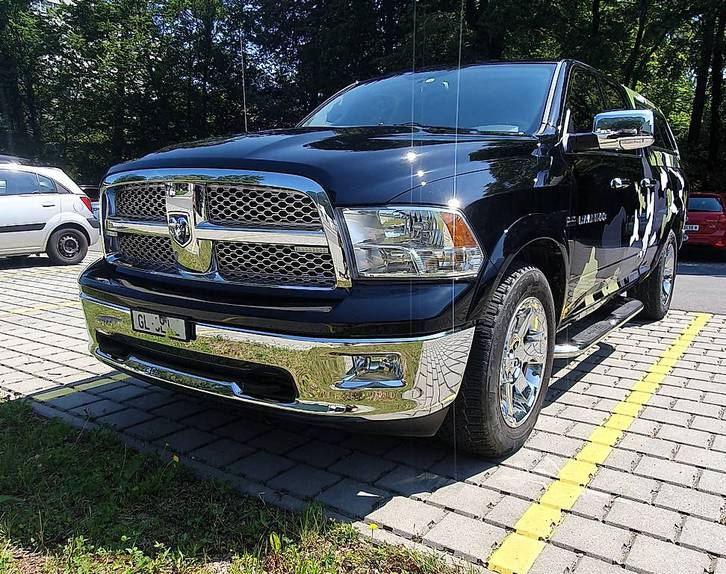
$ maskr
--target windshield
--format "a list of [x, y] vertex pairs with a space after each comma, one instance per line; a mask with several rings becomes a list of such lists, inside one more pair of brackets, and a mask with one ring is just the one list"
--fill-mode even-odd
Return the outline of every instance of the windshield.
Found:
[[532, 134], [539, 128], [555, 64], [532, 64], [496, 64], [475, 66], [458, 69], [408, 73], [360, 84], [342, 93], [324, 105], [301, 125], [315, 127], [342, 127], [415, 125], [453, 129], [457, 127], [465, 131]]

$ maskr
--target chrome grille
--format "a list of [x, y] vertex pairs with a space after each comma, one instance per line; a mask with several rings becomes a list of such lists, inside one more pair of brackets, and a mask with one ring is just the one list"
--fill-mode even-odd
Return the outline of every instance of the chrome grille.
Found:
[[166, 221], [165, 187], [164, 183], [129, 184], [120, 187], [116, 193], [115, 199], [116, 215], [129, 219], [140, 219], [158, 221]]
[[[333, 210], [326, 193], [316, 182], [301, 176], [290, 174], [220, 169], [181, 168], [172, 170], [142, 170], [109, 176], [104, 182], [103, 192], [107, 213], [104, 223], [104, 241], [110, 261], [148, 271], [207, 281], [293, 287], [298, 286], [324, 288], [347, 287], [351, 285]], [[173, 228], [167, 224], [167, 212], [175, 214]]]
[[215, 246], [215, 254], [219, 273], [225, 280], [264, 285], [297, 285], [321, 287], [331, 287], [335, 285], [335, 270], [329, 251], [315, 252], [297, 249], [289, 245], [253, 244], [226, 242], [218, 242]]
[[168, 237], [127, 234], [118, 234], [119, 255], [122, 261], [129, 265], [143, 269], [165, 272], [174, 272], [176, 268], [176, 258], [172, 250], [171, 241]]
[[248, 186], [208, 185], [206, 191], [207, 215], [210, 222], [221, 225], [235, 226], [274, 225], [321, 227], [320, 218], [317, 207], [309, 195], [293, 190]]

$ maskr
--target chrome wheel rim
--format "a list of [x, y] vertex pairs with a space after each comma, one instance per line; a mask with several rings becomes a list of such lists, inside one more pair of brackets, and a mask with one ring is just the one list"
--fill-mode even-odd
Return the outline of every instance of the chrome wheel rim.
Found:
[[80, 249], [80, 245], [78, 239], [72, 234], [63, 234], [58, 241], [58, 251], [64, 258], [71, 259], [77, 255]]
[[675, 274], [675, 249], [673, 243], [669, 243], [664, 254], [663, 265], [663, 273], [661, 293], [661, 297], [663, 304], [667, 304], [670, 298], [672, 292]]
[[510, 427], [515, 428], [520, 426], [530, 417], [541, 391], [548, 346], [548, 323], [543, 304], [535, 297], [529, 297], [520, 302], [508, 325], [500, 369], [500, 383], [499, 387], [501, 412], [505, 422]]

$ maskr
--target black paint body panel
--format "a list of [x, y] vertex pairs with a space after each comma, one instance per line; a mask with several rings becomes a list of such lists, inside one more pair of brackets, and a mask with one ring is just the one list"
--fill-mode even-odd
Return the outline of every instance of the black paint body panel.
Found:
[[[82, 291], [112, 302], [207, 321], [275, 333], [338, 337], [417, 336], [472, 324], [481, 312], [483, 302], [521, 250], [536, 241], [550, 245], [564, 271], [564, 293], [560, 313], [560, 328], [648, 275], [666, 234], [672, 229], [681, 240], [687, 186], [677, 155], [649, 148], [627, 156], [614, 153], [569, 154], [564, 151], [562, 128], [568, 76], [580, 63], [565, 61], [555, 79], [549, 115], [542, 119], [544, 127], [537, 136], [455, 134], [415, 127], [303, 128], [269, 131], [172, 147], [111, 168], [109, 175], [131, 170], [170, 168], [220, 168], [291, 173], [311, 178], [326, 190], [334, 207], [398, 205], [459, 205], [472, 226], [486, 257], [476, 280], [435, 282], [354, 280], [353, 288], [321, 292], [226, 285], [205, 285], [200, 282], [152, 278], [99, 261], [81, 276]], [[633, 187], [615, 195], [608, 184], [613, 177], [633, 179]], [[646, 176], [658, 182], [648, 195], [637, 183]], [[594, 216], [604, 219], [584, 224]]]

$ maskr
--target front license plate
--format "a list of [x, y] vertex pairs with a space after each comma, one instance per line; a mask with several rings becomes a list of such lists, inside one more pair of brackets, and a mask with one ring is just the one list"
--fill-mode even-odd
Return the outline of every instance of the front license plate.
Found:
[[177, 317], [170, 317], [148, 312], [132, 310], [131, 312], [133, 329], [139, 332], [161, 336], [167, 336], [173, 339], [184, 341], [190, 341], [190, 326], [188, 321]]
[[688, 224], [684, 226], [685, 231], [699, 231], [700, 227], [699, 225], [695, 224]]

